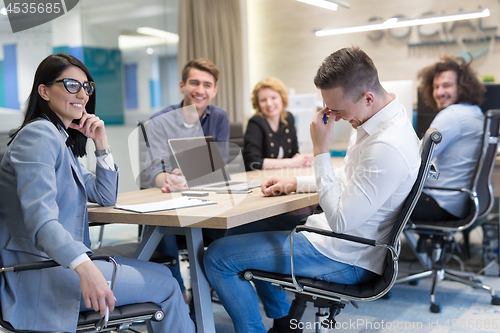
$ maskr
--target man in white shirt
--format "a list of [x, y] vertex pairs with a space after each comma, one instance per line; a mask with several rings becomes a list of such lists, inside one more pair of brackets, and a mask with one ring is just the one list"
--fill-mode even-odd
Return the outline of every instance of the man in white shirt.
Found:
[[[326, 107], [317, 113], [311, 124], [311, 136], [314, 147], [314, 176], [284, 179], [272, 178], [263, 182], [262, 189], [265, 196], [317, 190], [324, 213], [308, 217], [306, 224], [328, 230], [382, 241], [386, 241], [406, 197], [414, 184], [420, 164], [419, 141], [407, 117], [404, 108], [395, 95], [389, 94], [381, 87], [376, 69], [371, 59], [359, 47], [339, 49], [324, 60], [315, 77], [314, 83], [321, 91]], [[291, 273], [290, 264], [289, 231], [267, 231], [225, 237], [211, 244], [205, 256], [205, 268], [207, 276], [234, 323], [236, 332], [266, 332], [260, 316], [257, 298], [250, 283], [240, 278], [238, 274], [248, 268], [287, 274]], [[301, 233], [294, 236], [294, 256], [297, 275], [348, 284], [355, 284], [365, 282], [382, 273], [385, 250], [346, 241], [308, 233]], [[274, 318], [273, 333], [295, 332], [287, 315], [290, 305], [284, 292], [274, 289], [270, 283], [254, 282], [268, 317]], [[345, 167], [333, 170], [328, 147], [333, 137], [335, 121], [346, 120], [357, 130], [351, 139], [345, 160]], [[289, 220], [295, 217], [276, 217]]]

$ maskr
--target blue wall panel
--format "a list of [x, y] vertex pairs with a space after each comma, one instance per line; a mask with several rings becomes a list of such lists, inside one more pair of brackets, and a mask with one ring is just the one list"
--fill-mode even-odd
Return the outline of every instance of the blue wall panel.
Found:
[[0, 61], [0, 107], [6, 107], [5, 102], [5, 93], [4, 78], [3, 61]]
[[96, 114], [107, 124], [124, 124], [123, 88], [122, 67], [122, 61], [120, 49], [107, 49], [83, 47], [84, 62], [92, 75], [96, 84]]
[[63, 46], [59, 46], [57, 47], [53, 47], [53, 52], [54, 54], [59, 53], [65, 53], [73, 56], [83, 62], [83, 47], [75, 47]]
[[138, 109], [138, 97], [137, 74], [137, 64], [125, 64], [125, 93], [126, 109]]
[[19, 110], [20, 108], [18, 93], [18, 86], [17, 63], [17, 51], [16, 44], [3, 45], [4, 59], [3, 63], [5, 102], [5, 107]]
[[161, 85], [160, 80], [155, 80], [151, 79], [150, 82], [150, 86], [151, 104], [151, 108], [158, 108], [162, 106], [161, 101]]

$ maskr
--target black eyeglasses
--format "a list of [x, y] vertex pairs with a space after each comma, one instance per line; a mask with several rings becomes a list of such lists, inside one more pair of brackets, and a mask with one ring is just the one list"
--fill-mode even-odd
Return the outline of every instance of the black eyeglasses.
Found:
[[69, 78], [66, 78], [62, 79], [47, 83], [48, 84], [58, 83], [62, 82], [63, 83], [65, 88], [68, 92], [72, 94], [76, 94], [83, 88], [85, 92], [88, 96], [92, 95], [95, 89], [95, 83], [92, 81], [88, 81], [83, 83], [83, 84], [78, 81], [79, 80]]

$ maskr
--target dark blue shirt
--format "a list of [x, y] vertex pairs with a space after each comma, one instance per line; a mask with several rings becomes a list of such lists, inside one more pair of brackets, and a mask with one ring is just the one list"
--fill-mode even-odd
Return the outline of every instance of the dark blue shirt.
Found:
[[[205, 136], [210, 136], [214, 137], [215, 141], [220, 142], [229, 142], [229, 121], [227, 113], [225, 110], [219, 107], [211, 105], [208, 105], [206, 109], [203, 117], [200, 121]], [[158, 112], [153, 115], [150, 119], [171, 111], [182, 108], [183, 100], [181, 103], [174, 105], [169, 106]]]
[[[226, 112], [220, 107], [209, 105], [200, 121], [195, 127], [189, 127], [185, 123], [181, 110], [183, 101], [179, 104], [169, 106], [153, 115], [147, 123], [147, 132], [150, 148], [150, 152], [146, 158], [147, 171], [146, 172], [151, 187], [155, 185], [155, 178], [163, 169], [163, 165], [168, 173], [178, 167], [167, 142], [170, 139], [183, 138], [197, 136], [212, 136], [216, 142], [223, 159], [227, 164], [229, 154], [228, 150], [229, 134], [229, 120]], [[163, 158], [164, 164], [160, 163]], [[178, 112], [170, 112], [176, 110]]]

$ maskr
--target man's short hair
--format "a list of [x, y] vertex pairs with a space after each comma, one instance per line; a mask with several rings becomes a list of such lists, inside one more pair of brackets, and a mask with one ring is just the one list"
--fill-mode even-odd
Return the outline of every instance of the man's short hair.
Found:
[[377, 70], [371, 58], [363, 51], [358, 47], [351, 47], [338, 50], [327, 57], [320, 66], [314, 79], [314, 84], [318, 89], [325, 90], [341, 87], [346, 98], [350, 98], [352, 102], [357, 102], [367, 90], [378, 94], [384, 91], [380, 84]]
[[448, 71], [454, 71], [457, 75], [457, 99], [456, 103], [469, 103], [473, 105], [481, 105], [486, 89], [483, 83], [479, 79], [476, 71], [471, 66], [472, 61], [467, 61], [462, 57], [447, 55], [443, 55], [438, 62], [422, 69], [418, 72], [417, 76], [420, 81], [419, 90], [423, 95], [425, 102], [436, 111], [439, 111], [438, 107], [433, 95], [433, 88], [434, 78], [440, 73]]
[[194, 68], [203, 71], [207, 72], [213, 75], [215, 82], [214, 82], [216, 86], [219, 76], [219, 71], [215, 64], [209, 60], [205, 58], [197, 58], [186, 63], [182, 71], [182, 80], [185, 84], [188, 78], [191, 68]]

